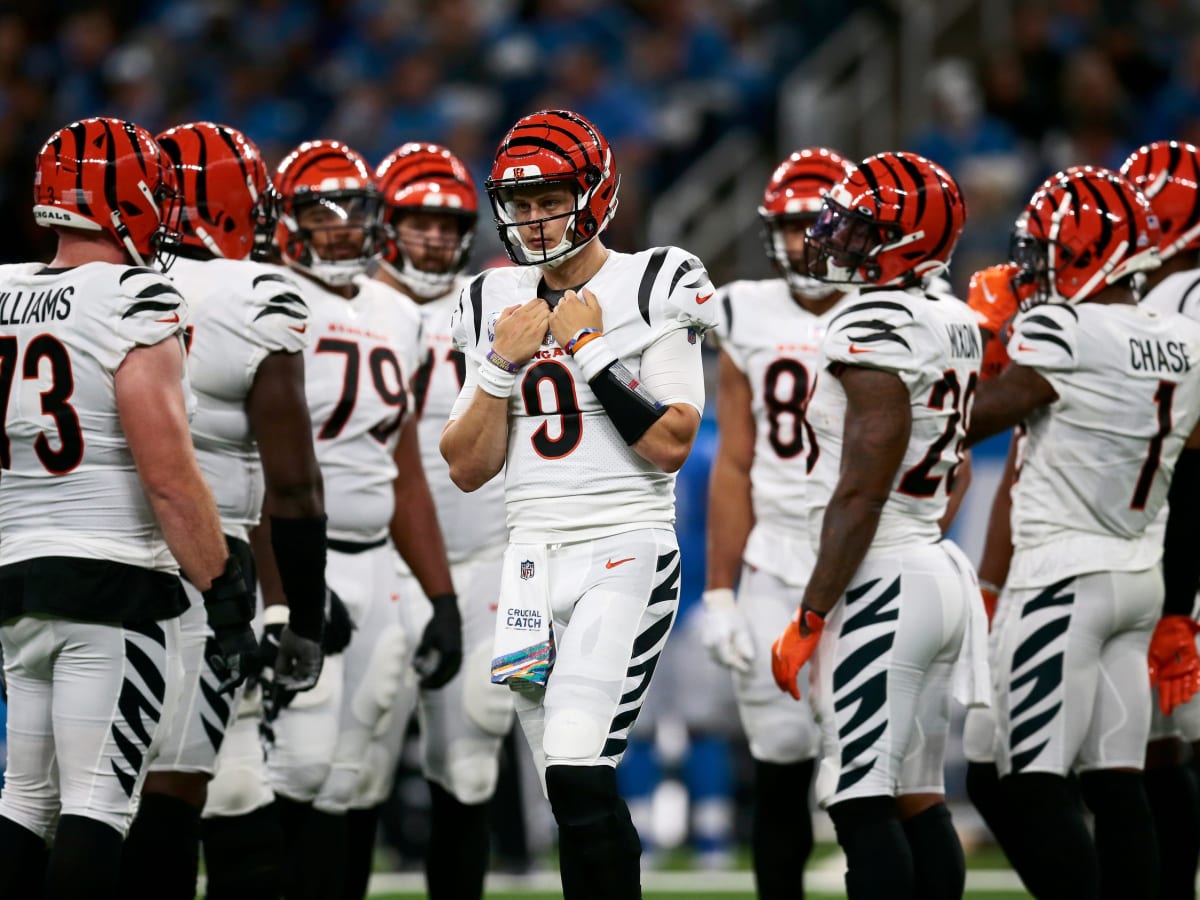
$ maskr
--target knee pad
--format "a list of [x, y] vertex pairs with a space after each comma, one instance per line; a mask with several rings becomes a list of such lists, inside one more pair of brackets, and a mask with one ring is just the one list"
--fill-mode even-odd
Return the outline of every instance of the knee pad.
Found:
[[779, 764], [793, 763], [817, 757], [820, 747], [820, 734], [809, 709], [777, 691], [776, 695], [789, 703], [786, 707], [776, 702], [744, 703], [740, 710], [753, 758], [760, 761]]
[[354, 794], [349, 803], [351, 809], [368, 809], [383, 803], [390, 794], [394, 783], [396, 764], [395, 754], [391, 752], [389, 748], [379, 741], [372, 741], [364, 758]]
[[269, 770], [269, 778], [273, 792], [278, 795], [300, 803], [308, 803], [313, 801], [321, 791], [330, 776], [332, 765], [327, 759], [322, 761], [297, 762], [286, 767], [272, 766]]
[[220, 768], [208, 786], [207, 799], [203, 814], [206, 817], [230, 817], [243, 816], [270, 804], [274, 799], [272, 790], [265, 780], [263, 770], [235, 765]]
[[964, 754], [969, 763], [994, 763], [996, 759], [996, 724], [994, 714], [990, 708], [982, 707], [971, 707], [967, 712], [964, 724], [963, 739]]
[[489, 753], [456, 753], [452, 746], [446, 772], [447, 780], [442, 786], [461, 803], [468, 805], [476, 805], [484, 803], [490, 799], [495, 791], [499, 770], [495, 748]]
[[313, 809], [332, 815], [338, 815], [346, 812], [356, 795], [362, 771], [361, 765], [346, 765], [335, 763], [330, 768], [328, 776], [313, 801]]
[[[568, 760], [590, 763], [600, 756], [608, 737], [609, 722], [578, 708], [563, 710], [547, 716], [543, 738], [543, 746], [548, 763], [552, 765], [561, 760]], [[569, 765], [563, 768], [573, 768]]]
[[461, 673], [464, 711], [468, 719], [484, 733], [498, 737], [504, 736], [511, 727], [514, 711], [512, 691], [505, 685], [493, 684], [490, 679], [491, 659], [491, 646], [480, 646], [464, 660]]
[[355, 718], [365, 727], [373, 732], [386, 712], [391, 711], [397, 700], [404, 680], [409, 642], [405, 631], [398, 626], [390, 626], [381, 633], [372, 649], [368, 664], [359, 684], [346, 686], [353, 692], [350, 699], [350, 709]]

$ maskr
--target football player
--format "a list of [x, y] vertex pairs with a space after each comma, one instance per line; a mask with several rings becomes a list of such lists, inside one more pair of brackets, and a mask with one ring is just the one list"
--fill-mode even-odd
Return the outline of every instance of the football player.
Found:
[[719, 445], [712, 469], [709, 493], [707, 575], [702, 624], [703, 640], [716, 663], [731, 669], [739, 713], [754, 762], [755, 788], [752, 830], [753, 859], [758, 895], [763, 900], [798, 897], [804, 864], [813, 845], [811, 816], [797, 798], [808, 798], [820, 738], [807, 699], [796, 705], [774, 687], [768, 647], [788, 622], [814, 562], [801, 503], [808, 473], [819, 452], [804, 421], [804, 409], [816, 378], [820, 339], [847, 294], [837, 286], [819, 281], [807, 274], [804, 250], [806, 229], [814, 223], [825, 193], [847, 175], [853, 166], [836, 152], [816, 146], [792, 153], [771, 175], [760, 208], [767, 254], [782, 277], [759, 281], [734, 281], [717, 292], [720, 344], [718, 409]]
[[[358, 152], [337, 141], [311, 141], [301, 145], [283, 159], [275, 175], [280, 209], [277, 242], [285, 262], [295, 273], [310, 316], [311, 341], [304, 354], [306, 390], [317, 455], [324, 482], [328, 527], [327, 584], [346, 606], [354, 629], [344, 654], [328, 659], [315, 689], [295, 696], [275, 717], [268, 766], [281, 812], [287, 848], [284, 894], [290, 898], [342, 896], [346, 858], [346, 812], [363, 778], [373, 777], [367, 753], [373, 735], [395, 703], [410, 664], [421, 667], [423, 688], [440, 689], [457, 673], [461, 659], [461, 623], [433, 502], [421, 466], [410, 382], [425, 354], [418, 311], [383, 284], [364, 275], [376, 250], [379, 208], [372, 174]], [[421, 632], [406, 622], [394, 558], [397, 549], [432, 602], [432, 616]], [[273, 591], [272, 566], [264, 565], [264, 593]]]
[[501, 240], [516, 267], [492, 269], [476, 277], [462, 293], [454, 315], [453, 338], [467, 356], [466, 379], [440, 443], [454, 483], [467, 492], [479, 489], [504, 468], [509, 541], [500, 582], [496, 647], [519, 645], [493, 662], [493, 677], [519, 684], [515, 705], [558, 825], [561, 879], [566, 900], [639, 897], [639, 838], [616, 786], [615, 771], [672, 624], [678, 601], [680, 561], [674, 530], [674, 475], [689, 454], [700, 424], [703, 384], [699, 338], [715, 319], [714, 289], [701, 261], [672, 246], [631, 254], [609, 251], [599, 239], [616, 210], [619, 176], [608, 140], [584, 117], [568, 110], [546, 110], [521, 118], [501, 140], [486, 187]]
[[[322, 664], [325, 536], [321, 478], [316, 462], [304, 389], [303, 350], [307, 342], [308, 311], [292, 278], [278, 268], [250, 260], [258, 234], [273, 224], [271, 181], [258, 148], [236, 129], [201, 121], [172, 128], [156, 138], [174, 166], [182, 201], [181, 240], [171, 278], [188, 301], [188, 376], [198, 401], [191, 427], [198, 460], [217, 501], [226, 541], [247, 572], [254, 571], [248, 538], [265, 502], [271, 514], [271, 537], [291, 614], [278, 642], [278, 657], [263, 661], [281, 688], [302, 691], [314, 686]], [[193, 604], [181, 620], [185, 682], [178, 722], [150, 768], [138, 814], [125, 845], [123, 888], [127, 896], [194, 898], [201, 809], [212, 799], [203, 827], [209, 898], [264, 895], [279, 889], [278, 820], [262, 793], [241, 790], [239, 778], [228, 772], [210, 799], [207, 788], [223, 738], [242, 697], [217, 694], [215, 677], [205, 660], [206, 630], [195, 589], [185, 584]], [[253, 715], [242, 727], [254, 729]]]
[[[214, 696], [226, 695], [242, 681], [257, 651], [250, 623], [254, 603], [237, 556], [226, 545], [216, 507], [197, 463], [189, 431], [183, 337], [188, 312], [184, 298], [159, 270], [169, 263], [179, 208], [172, 164], [148, 132], [127, 121], [97, 117], [73, 123], [53, 134], [37, 154], [34, 220], [56, 231], [57, 250], [50, 264], [17, 264], [0, 268], [0, 374], [5, 414], [0, 460], [4, 473], [0, 494], [0, 624], [8, 702], [8, 764], [0, 808], [0, 898], [51, 897], [117, 897], [122, 844], [146, 774], [175, 712], [181, 685], [180, 616], [189, 605], [178, 571], [198, 590], [213, 636], [206, 652], [215, 671]], [[46, 838], [54, 830], [48, 873], [44, 872]], [[142, 808], [157, 806], [159, 797], [145, 796]]]
[[[1147, 650], [1162, 608], [1161, 536], [1147, 530], [1166, 498], [1174, 465], [1200, 413], [1200, 325], [1177, 314], [1162, 314], [1137, 305], [1138, 274], [1157, 267], [1157, 224], [1145, 199], [1127, 179], [1103, 168], [1075, 167], [1050, 178], [1030, 199], [1015, 236], [1013, 258], [1033, 293], [1015, 322], [1007, 348], [1012, 364], [979, 389], [968, 436], [971, 442], [1023, 422], [1028, 430], [1019, 474], [1012, 491], [1013, 553], [1001, 605], [993, 624], [991, 655], [998, 734], [996, 758], [1014, 838], [1006, 843], [1010, 858], [1033, 894], [1054, 899], [1108, 896], [1158, 896], [1157, 846], [1141, 773], [1150, 721]], [[1078, 771], [1080, 792], [1095, 817], [1093, 840], [1066, 779]], [[1170, 687], [1179, 673], [1163, 666]]]
[[[1200, 151], [1192, 144], [1161, 140], [1140, 148], [1127, 159], [1120, 171], [1142, 191], [1160, 225], [1158, 255], [1162, 266], [1148, 273], [1142, 306], [1166, 313], [1177, 313], [1200, 320]], [[1159, 695], [1160, 704], [1152, 706], [1151, 740], [1147, 749], [1145, 782], [1160, 848], [1163, 898], [1194, 898], [1196, 868], [1200, 852], [1200, 794], [1193, 765], [1196, 755], [1192, 747], [1200, 738], [1200, 696], [1178, 706], [1167, 715], [1162, 711], [1175, 700]], [[1167, 519], [1161, 512], [1155, 525], [1165, 528], [1163, 566], [1165, 587], [1164, 616], [1156, 635], [1168, 657], [1174, 653], [1170, 641], [1194, 641], [1193, 617], [1200, 567], [1189, 517], [1200, 502], [1200, 448], [1188, 443], [1177, 461], [1169, 493]]]
[[[441, 432], [464, 382], [466, 362], [463, 353], [453, 347], [449, 320], [468, 278], [464, 275], [479, 211], [475, 186], [464, 164], [446, 148], [429, 144], [407, 143], [386, 157], [375, 172], [384, 212], [382, 253], [376, 277], [418, 305], [429, 354], [416, 374], [414, 389], [422, 462], [436, 504], [457, 593], [463, 602], [464, 662], [459, 674], [442, 689], [421, 691], [419, 705], [424, 773], [431, 793], [431, 822], [425, 869], [431, 900], [470, 900], [481, 897], [489, 855], [487, 805], [497, 785], [499, 749], [514, 717], [510, 690], [490, 680], [495, 611], [494, 592], [508, 535], [504, 524], [503, 478], [495, 478], [476, 492], [464, 494], [451, 481], [438, 447]], [[396, 717], [393, 732], [377, 747], [381, 754], [369, 790], [352, 805], [375, 810], [389, 795], [408, 708]], [[371, 859], [368, 851], [356, 868], [364, 887]], [[416, 595], [416, 583], [407, 575], [401, 598]]]
[[[955, 544], [942, 538], [941, 520], [953, 487], [982, 356], [980, 334], [970, 310], [954, 297], [925, 290], [929, 278], [945, 270], [965, 222], [966, 207], [955, 180], [937, 164], [912, 153], [883, 153], [866, 160], [828, 193], [806, 240], [808, 273], [824, 281], [863, 288], [827, 324], [806, 419], [815, 452], [804, 501], [816, 557], [799, 610], [772, 647], [773, 674], [779, 687], [800, 699], [797, 677], [806, 659], [815, 656], [811, 682], [824, 748], [816, 783], [818, 800], [828, 809], [847, 860], [846, 889], [850, 897], [960, 898], [966, 874], [962, 853], [944, 798], [943, 759], [948, 728], [952, 670], [966, 646], [982, 657], [984, 616], [971, 565]], [[986, 679], [977, 677], [972, 696], [959, 699], [984, 700]]]

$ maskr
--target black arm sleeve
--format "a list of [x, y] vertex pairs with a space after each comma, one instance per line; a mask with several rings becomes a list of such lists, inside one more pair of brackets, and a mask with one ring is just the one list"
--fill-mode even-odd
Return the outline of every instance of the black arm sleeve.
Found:
[[312, 640], [321, 640], [325, 605], [326, 517], [282, 518], [272, 516], [270, 520], [272, 546], [284, 593], [288, 601], [290, 627], [297, 635]]
[[655, 422], [666, 412], [634, 378], [627, 368], [619, 360], [615, 360], [588, 382], [595, 396], [627, 445], [635, 444]]
[[1168, 497], [1169, 511], [1164, 541], [1163, 568], [1166, 592], [1163, 615], [1192, 615], [1197, 590], [1200, 585], [1200, 545], [1197, 540], [1200, 530], [1200, 449], [1185, 449], [1178, 460], [1173, 476]]

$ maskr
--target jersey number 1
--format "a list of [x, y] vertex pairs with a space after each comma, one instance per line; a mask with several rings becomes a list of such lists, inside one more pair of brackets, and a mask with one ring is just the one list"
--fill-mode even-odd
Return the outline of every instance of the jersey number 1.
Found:
[[1154, 399], [1157, 409], [1157, 420], [1158, 428], [1154, 436], [1150, 439], [1147, 455], [1140, 472], [1131, 501], [1131, 509], [1144, 510], [1153, 482], [1154, 477], [1160, 465], [1162, 446], [1165, 438], [1170, 432], [1173, 426], [1172, 417], [1172, 402], [1176, 386], [1174, 382], [1160, 381]]

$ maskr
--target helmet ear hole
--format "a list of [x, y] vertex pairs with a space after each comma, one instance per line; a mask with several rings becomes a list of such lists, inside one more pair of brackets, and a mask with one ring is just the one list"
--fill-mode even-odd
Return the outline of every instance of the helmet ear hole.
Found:
[[585, 182], [590, 189], [594, 187], [602, 180], [602, 174], [598, 167], [589, 164], [585, 169], [583, 174]]
[[576, 227], [577, 232], [585, 238], [591, 238], [597, 231], [597, 224], [594, 217], [589, 213], [583, 213], [579, 218]]

